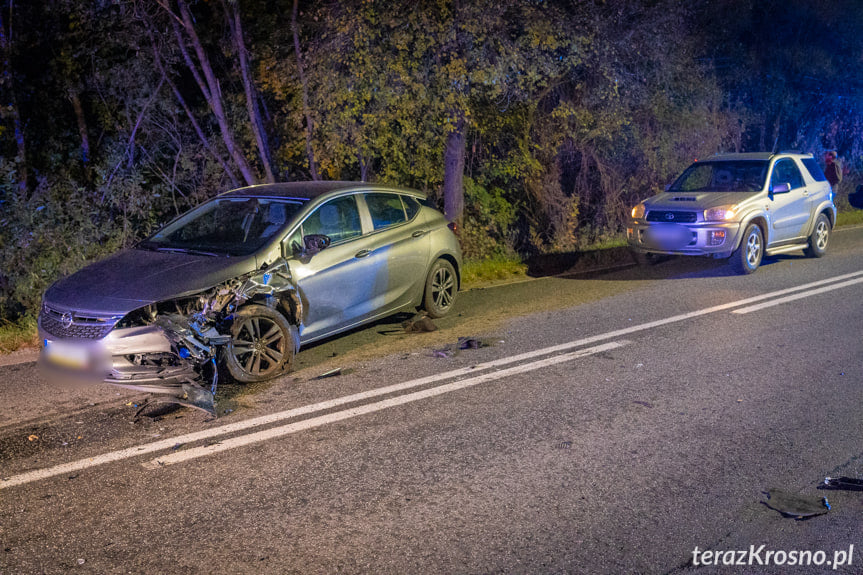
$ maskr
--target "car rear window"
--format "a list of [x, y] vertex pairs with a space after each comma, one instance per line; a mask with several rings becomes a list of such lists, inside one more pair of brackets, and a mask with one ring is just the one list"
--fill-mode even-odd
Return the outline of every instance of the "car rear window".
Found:
[[377, 230], [398, 224], [403, 223], [407, 220], [400, 196], [395, 194], [373, 193], [365, 194], [365, 198], [373, 224], [373, 229]]
[[803, 165], [804, 165], [809, 173], [815, 181], [821, 182], [826, 181], [826, 177], [817, 161], [813, 158], [807, 158], [802, 160]]

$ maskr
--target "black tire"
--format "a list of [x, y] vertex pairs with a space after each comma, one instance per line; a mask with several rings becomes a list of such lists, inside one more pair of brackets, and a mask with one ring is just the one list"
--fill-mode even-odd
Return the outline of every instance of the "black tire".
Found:
[[641, 267], [646, 266], [652, 265], [656, 263], [656, 254], [646, 252], [642, 252], [637, 250], [631, 250], [632, 257], [636, 264]]
[[426, 280], [422, 307], [431, 318], [441, 318], [449, 313], [455, 301], [458, 290], [458, 277], [452, 264], [447, 260], [442, 258], [435, 261], [430, 270]]
[[826, 253], [827, 248], [829, 244], [831, 233], [831, 228], [830, 223], [826, 215], [822, 213], [817, 216], [813, 231], [808, 240], [808, 246], [804, 251], [807, 256], [817, 258], [823, 257]]
[[225, 364], [231, 376], [238, 382], [249, 383], [264, 381], [291, 369], [295, 353], [296, 337], [296, 328], [280, 313], [268, 307], [257, 305], [248, 305], [236, 311], [231, 329], [232, 339], [226, 350]]
[[759, 226], [753, 223], [747, 226], [739, 247], [733, 252], [730, 258], [730, 265], [738, 274], [749, 274], [755, 271], [761, 263], [764, 252], [764, 242], [763, 235]]

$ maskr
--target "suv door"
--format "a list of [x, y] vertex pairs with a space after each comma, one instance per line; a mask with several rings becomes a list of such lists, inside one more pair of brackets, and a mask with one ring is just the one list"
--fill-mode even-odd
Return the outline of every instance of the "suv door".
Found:
[[295, 258], [290, 261], [291, 274], [295, 277], [299, 293], [305, 308], [305, 315], [299, 329], [301, 342], [322, 337], [348, 326], [358, 323], [373, 313], [373, 296], [376, 274], [363, 255], [365, 242], [362, 236], [362, 225], [355, 194], [328, 200], [306, 217], [301, 224], [286, 241], [285, 250], [286, 256], [290, 258], [293, 243], [301, 244], [303, 235], [322, 234], [331, 237], [332, 244], [305, 261]]
[[788, 192], [776, 193], [770, 192], [768, 203], [768, 210], [771, 215], [773, 235], [769, 240], [770, 244], [791, 240], [806, 236], [811, 207], [808, 196], [808, 192], [801, 174], [796, 164], [792, 158], [781, 158], [775, 162], [771, 175], [770, 186], [771, 191], [780, 184], [788, 184], [791, 188]]

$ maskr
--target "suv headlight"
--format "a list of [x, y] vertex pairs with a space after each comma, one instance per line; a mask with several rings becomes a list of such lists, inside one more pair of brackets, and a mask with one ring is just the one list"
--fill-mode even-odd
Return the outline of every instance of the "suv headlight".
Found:
[[732, 221], [737, 215], [737, 205], [723, 205], [705, 210], [704, 215], [704, 221]]
[[640, 203], [631, 209], [631, 217], [634, 219], [640, 219], [644, 217], [646, 209], [644, 203]]

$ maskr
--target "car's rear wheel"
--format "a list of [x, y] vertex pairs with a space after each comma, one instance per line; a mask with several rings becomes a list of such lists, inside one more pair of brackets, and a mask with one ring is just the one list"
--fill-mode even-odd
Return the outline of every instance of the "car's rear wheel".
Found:
[[454, 266], [447, 260], [442, 258], [435, 261], [430, 270], [426, 280], [423, 302], [423, 307], [430, 318], [441, 318], [448, 314], [454, 304], [458, 289], [458, 280]]
[[749, 274], [755, 271], [760, 264], [763, 256], [764, 246], [763, 235], [759, 226], [751, 222], [747, 227], [740, 245], [732, 254], [730, 261], [732, 268], [738, 273], [745, 274]]
[[282, 314], [270, 308], [259, 305], [248, 305], [235, 312], [231, 333], [232, 339], [228, 346], [225, 361], [226, 366], [233, 379], [243, 383], [249, 383], [267, 380], [291, 368], [295, 352], [295, 329]]
[[829, 221], [826, 215], [822, 213], [817, 217], [813, 231], [808, 240], [808, 247], [804, 250], [807, 256], [818, 258], [825, 256], [829, 242], [831, 233], [831, 229]]

